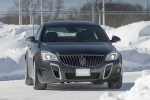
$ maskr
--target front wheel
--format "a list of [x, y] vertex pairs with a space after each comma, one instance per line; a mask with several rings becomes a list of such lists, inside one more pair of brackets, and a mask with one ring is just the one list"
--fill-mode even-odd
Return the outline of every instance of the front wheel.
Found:
[[29, 73], [27, 60], [26, 61], [25, 74], [25, 84], [28, 85], [33, 85], [33, 79], [30, 77], [28, 71]]
[[33, 76], [34, 80], [33, 78], [34, 89], [37, 90], [45, 90], [47, 86], [47, 84], [40, 83], [40, 82], [37, 76], [37, 69], [34, 61], [34, 67]]
[[120, 77], [118, 81], [114, 82], [108, 82], [108, 88], [111, 89], [120, 89], [122, 86], [122, 75], [120, 75]]

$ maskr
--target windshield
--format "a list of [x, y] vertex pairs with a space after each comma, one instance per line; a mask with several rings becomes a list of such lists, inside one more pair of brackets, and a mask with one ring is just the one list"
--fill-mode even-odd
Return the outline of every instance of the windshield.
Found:
[[100, 27], [96, 26], [92, 26], [88, 25], [89, 26], [76, 25], [72, 25], [66, 26], [68, 25], [64, 26], [65, 25], [61, 26], [57, 26], [56, 25], [52, 26], [46, 26], [44, 29], [42, 36], [42, 42], [108, 42], [107, 36], [106, 35], [102, 29]]

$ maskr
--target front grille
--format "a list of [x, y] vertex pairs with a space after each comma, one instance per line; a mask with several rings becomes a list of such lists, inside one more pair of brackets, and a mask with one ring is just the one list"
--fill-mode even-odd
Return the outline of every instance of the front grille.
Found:
[[104, 58], [104, 56], [102, 55], [60, 55], [61, 62], [64, 64], [68, 66], [77, 67], [90, 67], [97, 66], [101, 64]]
[[67, 79], [78, 79], [76, 80], [83, 79], [99, 79], [100, 75], [100, 73], [91, 73], [91, 76], [75, 76], [75, 73], [66, 73], [65, 75]]

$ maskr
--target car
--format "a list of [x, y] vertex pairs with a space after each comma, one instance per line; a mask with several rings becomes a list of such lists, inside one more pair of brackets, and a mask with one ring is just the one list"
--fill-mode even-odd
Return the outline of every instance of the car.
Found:
[[47, 88], [47, 84], [52, 83], [59, 83], [82, 82], [90, 82], [93, 84], [102, 84], [106, 81], [109, 89], [120, 89], [122, 85], [122, 56], [112, 44], [113, 43], [120, 41], [120, 38], [116, 36], [112, 36], [111, 41], [101, 26], [97, 24], [92, 22], [80, 21], [55, 21], [53, 22], [46, 22], [42, 24], [34, 35], [27, 38], [26, 41], [28, 41], [28, 48], [25, 55], [26, 68], [25, 69], [25, 83], [28, 85], [33, 85], [35, 90], [44, 90]]

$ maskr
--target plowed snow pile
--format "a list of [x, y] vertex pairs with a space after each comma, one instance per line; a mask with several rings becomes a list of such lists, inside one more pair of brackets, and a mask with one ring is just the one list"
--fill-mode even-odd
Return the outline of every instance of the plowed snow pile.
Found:
[[111, 39], [112, 35], [115, 35], [120, 37], [122, 41], [113, 45], [122, 53], [123, 57], [123, 64], [124, 70], [129, 71], [131, 71], [142, 70], [142, 77], [136, 80], [134, 86], [130, 89], [132, 90], [127, 91], [124, 93], [117, 95], [113, 95], [112, 93], [108, 92], [104, 93], [101, 97], [100, 95], [100, 100], [150, 100], [150, 71], [148, 70], [144, 70], [142, 69], [149, 69], [150, 67], [150, 27], [150, 23], [149, 21], [147, 22], [141, 22], [135, 23], [125, 26], [115, 29], [114, 28], [104, 27], [108, 34]]
[[142, 71], [142, 77], [138, 79], [135, 81], [135, 85], [130, 89], [132, 90], [127, 91], [124, 93], [117, 95], [112, 95], [111, 93], [107, 92], [99, 98], [101, 99], [99, 100], [149, 100], [150, 98], [150, 94], [149, 96], [150, 92], [150, 72], [149, 70], [146, 70]]
[[27, 42], [25, 41], [28, 36], [30, 36], [31, 33], [32, 35], [32, 27], [28, 26], [24, 26], [20, 27], [15, 25], [8, 25], [0, 23], [0, 80], [5, 80], [20, 79], [24, 78], [24, 74], [23, 76], [24, 70], [24, 65], [25, 67], [24, 59], [24, 55], [26, 51]]
[[123, 65], [124, 71], [141, 71], [141, 70], [150, 68], [150, 35], [150, 21], [145, 22], [143, 21], [144, 22], [139, 22], [131, 24], [117, 28], [112, 28], [104, 26], [105, 27], [103, 27], [108, 35], [109, 35], [110, 38], [110, 40], [113, 35], [117, 36], [121, 38], [121, 42], [120, 42], [113, 44], [121, 53], [123, 57]]
[[[140, 71], [144, 69], [150, 68], [150, 45], [149, 47], [150, 41], [150, 21], [146, 21], [148, 22], [141, 22], [135, 23], [117, 28], [112, 28], [107, 26], [103, 26], [103, 27], [111, 39], [112, 35], [120, 36], [119, 37], [121, 38], [121, 42], [119, 42], [115, 44], [112, 44], [122, 53], [123, 57], [123, 67], [124, 71]], [[5, 80], [23, 79], [24, 77], [24, 65], [25, 67], [24, 59], [24, 55], [26, 51], [27, 46], [27, 42], [25, 41], [28, 36], [32, 35], [32, 26], [22, 26], [20, 27], [16, 25], [8, 25], [1, 23], [0, 24], [0, 81]]]

